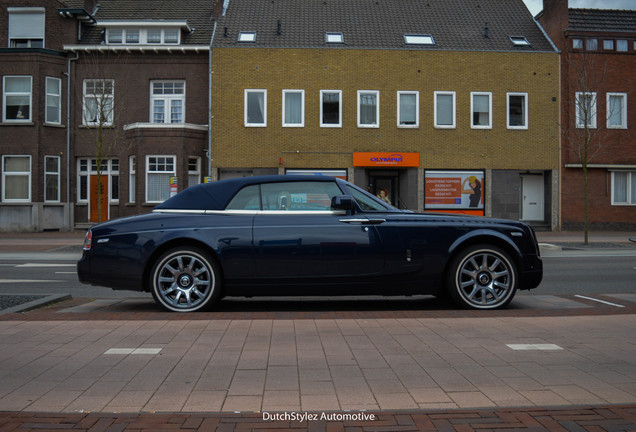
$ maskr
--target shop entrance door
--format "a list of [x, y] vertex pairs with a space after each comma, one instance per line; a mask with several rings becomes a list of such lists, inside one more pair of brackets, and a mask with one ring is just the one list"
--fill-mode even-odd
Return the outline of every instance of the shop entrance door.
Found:
[[398, 208], [399, 199], [398, 192], [398, 177], [397, 173], [370, 173], [369, 180], [369, 191], [377, 197]]

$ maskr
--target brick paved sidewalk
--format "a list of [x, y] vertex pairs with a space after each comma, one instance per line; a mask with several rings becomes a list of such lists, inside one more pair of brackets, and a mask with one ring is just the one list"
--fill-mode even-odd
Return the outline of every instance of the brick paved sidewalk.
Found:
[[[0, 413], [0, 432], [17, 431], [21, 432], [54, 430], [59, 431], [185, 431], [248, 431], [271, 430], [320, 431], [450, 431], [522, 430], [541, 431], [636, 431], [636, 405], [621, 405], [619, 406], [516, 409], [436, 411], [364, 412], [312, 413], [318, 419], [298, 421], [298, 417], [308, 413], [191, 414], [156, 414], [152, 413], [132, 414], [100, 413], [50, 414], [44, 413]], [[267, 420], [277, 415], [283, 416], [281, 420]], [[365, 418], [361, 420], [348, 420], [361, 417]], [[292, 420], [284, 420], [285, 414]]]

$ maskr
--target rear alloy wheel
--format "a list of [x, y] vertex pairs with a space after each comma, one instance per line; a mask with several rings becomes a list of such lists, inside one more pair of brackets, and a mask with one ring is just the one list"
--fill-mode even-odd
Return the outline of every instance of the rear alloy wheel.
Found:
[[460, 252], [451, 263], [447, 277], [447, 286], [450, 294], [454, 301], [463, 307], [477, 309], [495, 309], [505, 307], [514, 297], [517, 287], [517, 268], [507, 253], [497, 247], [486, 245], [474, 245]]
[[204, 310], [213, 303], [218, 296], [219, 288], [218, 268], [215, 261], [206, 253], [196, 248], [180, 247], [168, 251], [161, 255], [153, 267], [151, 274], [151, 287], [153, 296], [156, 302], [169, 311], [184, 312], [191, 312]]

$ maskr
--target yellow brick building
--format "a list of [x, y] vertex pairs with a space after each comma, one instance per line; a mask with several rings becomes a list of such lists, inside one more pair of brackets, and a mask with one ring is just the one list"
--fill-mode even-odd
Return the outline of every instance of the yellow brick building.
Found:
[[[301, 1], [302, 6], [290, 0], [262, 3], [251, 0], [231, 0], [218, 23], [212, 50], [212, 113], [210, 154], [212, 178], [271, 173], [314, 172], [345, 176], [351, 181], [374, 192], [385, 189], [394, 205], [415, 210], [436, 210], [477, 213], [528, 220], [549, 228], [558, 225], [559, 110], [559, 56], [554, 48], [520, 1], [509, 2], [516, 14], [494, 1], [485, 1], [477, 14], [472, 3], [407, 0], [398, 7], [390, 3], [379, 4], [348, 0], [323, 9], [323, 2]], [[467, 204], [468, 184], [476, 177], [482, 197], [477, 206]], [[359, 8], [359, 21], [354, 25], [338, 19], [344, 7]], [[454, 22], [444, 27], [434, 19], [445, 16], [454, 8]], [[439, 179], [452, 179], [454, 186], [439, 195]], [[322, 18], [303, 27], [304, 17], [314, 14]], [[372, 9], [382, 5], [385, 15], [379, 21]], [[454, 32], [468, 32], [469, 40], [455, 40]], [[337, 99], [337, 110], [327, 102], [327, 96]], [[324, 110], [333, 110], [334, 119], [326, 120]]]

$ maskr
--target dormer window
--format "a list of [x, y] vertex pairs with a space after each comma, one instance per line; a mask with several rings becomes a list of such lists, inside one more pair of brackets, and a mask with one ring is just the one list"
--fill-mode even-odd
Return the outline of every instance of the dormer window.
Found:
[[511, 43], [515, 46], [530, 46], [530, 44], [526, 37], [522, 36], [510, 36]]
[[250, 32], [240, 32], [238, 38], [238, 42], [248, 43], [251, 42], [255, 42], [256, 40], [256, 32]]
[[178, 45], [180, 42], [180, 29], [176, 28], [162, 28], [156, 27], [148, 28], [126, 27], [114, 27], [106, 29], [106, 43], [110, 45]]
[[404, 34], [404, 43], [407, 45], [435, 45], [435, 42], [433, 36], [429, 34]]
[[344, 42], [344, 38], [343, 33], [337, 32], [329, 32], [325, 34], [325, 42], [328, 44], [343, 44]]

